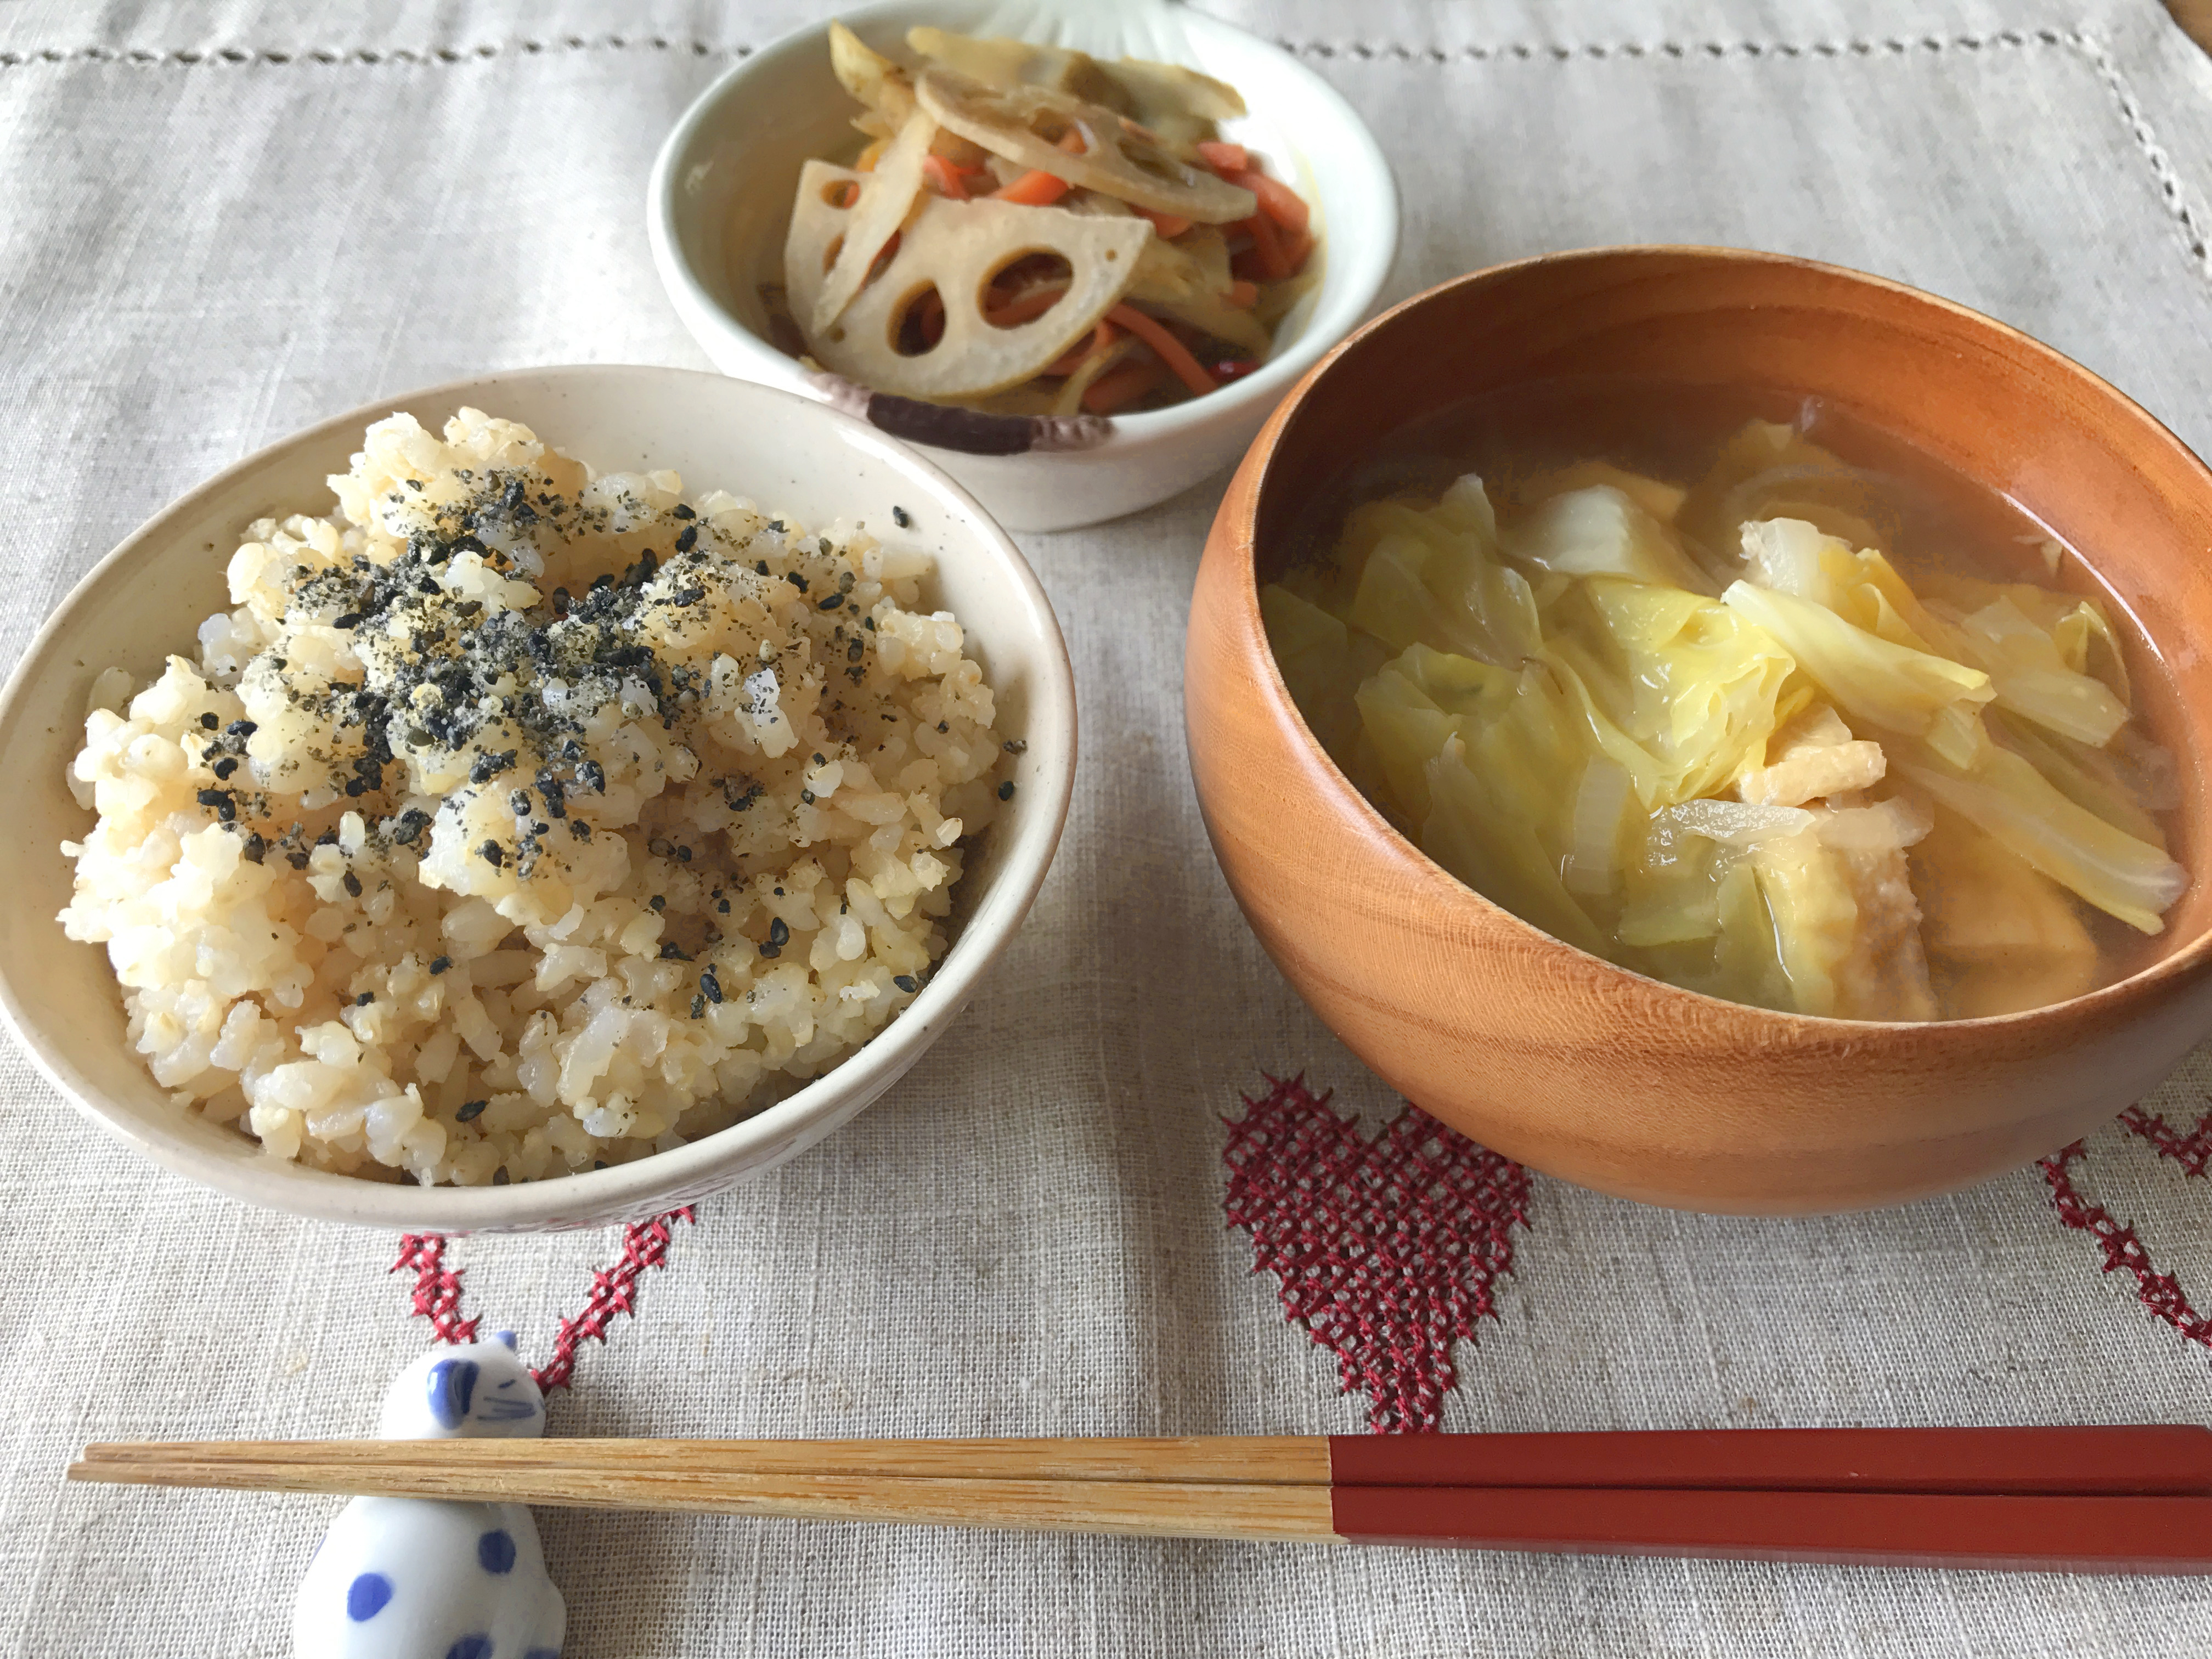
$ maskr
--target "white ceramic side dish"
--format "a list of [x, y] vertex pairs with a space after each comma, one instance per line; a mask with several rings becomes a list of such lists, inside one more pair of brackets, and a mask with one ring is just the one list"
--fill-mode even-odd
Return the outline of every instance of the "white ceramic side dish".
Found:
[[[1005, 455], [927, 452], [995, 515], [1015, 529], [1060, 530], [1119, 517], [1171, 496], [1234, 461], [1297, 378], [1369, 314], [1380, 295], [1396, 250], [1400, 219], [1395, 180], [1377, 143], [1346, 102], [1327, 82], [1279, 48], [1200, 12], [1182, 12], [1195, 66], [1237, 87], [1251, 112], [1224, 132], [1255, 152], [1312, 204], [1322, 237], [1322, 282], [1282, 325], [1273, 356], [1261, 369], [1215, 392], [1165, 410], [1116, 417], [1106, 441], [1089, 449]], [[702, 94], [681, 118], [659, 152], [648, 186], [648, 227], [655, 264], [678, 316], [713, 362], [728, 374], [818, 396], [806, 368], [773, 344], [756, 285], [781, 280], [781, 251], [798, 175], [806, 158], [844, 155], [857, 139], [848, 122], [856, 108], [830, 71], [826, 21], [795, 32], [745, 58]], [[884, 0], [844, 12], [840, 19], [877, 49], [904, 57], [905, 30], [927, 22], [957, 31], [989, 27], [990, 0]]]
[[[1051, 606], [1021, 555], [973, 498], [905, 445], [810, 400], [708, 373], [662, 368], [591, 366], [514, 371], [398, 395], [337, 416], [245, 459], [167, 507], [111, 552], [67, 597], [30, 646], [0, 696], [0, 762], [15, 790], [10, 834], [0, 847], [0, 1009], [25, 1049], [60, 1091], [101, 1127], [168, 1169], [238, 1199], [303, 1216], [412, 1231], [516, 1231], [603, 1224], [660, 1212], [760, 1173], [817, 1142], [877, 1099], [911, 1067], [963, 1006], [1027, 912], [1056, 849], [1073, 785], [1076, 738], [1072, 669]], [[148, 678], [171, 653], [191, 654], [198, 622], [228, 605], [224, 569], [245, 524], [264, 514], [328, 510], [327, 474], [344, 471], [368, 422], [405, 409], [434, 429], [464, 404], [526, 423], [549, 442], [602, 470], [675, 468], [694, 490], [720, 486], [817, 524], [851, 517], [920, 544], [938, 562], [929, 601], [955, 612], [996, 696], [1000, 729], [1027, 741], [1014, 765], [1018, 792], [969, 855], [955, 902], [951, 947], [915, 1001], [869, 1043], [830, 1071], [739, 1124], [675, 1150], [599, 1170], [507, 1186], [424, 1188], [331, 1175], [264, 1154], [247, 1135], [174, 1108], [127, 1044], [120, 994], [101, 949], [68, 941], [55, 917], [70, 896], [71, 867], [58, 847], [90, 827], [65, 784], [94, 677], [112, 665]], [[910, 527], [890, 532], [896, 506]]]

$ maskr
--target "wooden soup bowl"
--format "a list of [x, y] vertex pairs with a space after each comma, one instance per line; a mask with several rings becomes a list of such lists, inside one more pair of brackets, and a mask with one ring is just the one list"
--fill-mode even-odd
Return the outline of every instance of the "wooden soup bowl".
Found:
[[[1218, 510], [1197, 580], [1187, 642], [1186, 712], [1194, 780], [1219, 865], [1262, 945], [1321, 1018], [1392, 1086], [1467, 1135], [1542, 1171], [1638, 1201], [1730, 1213], [1816, 1212], [1888, 1204], [1961, 1187], [2046, 1154], [2099, 1126], [2154, 1086], [2212, 1025], [2212, 887], [2199, 878], [2168, 915], [2162, 955], [2130, 977], [2073, 1001], [2000, 1018], [1892, 1024], [1797, 1017], [1717, 1000], [1614, 966], [1554, 939], [1463, 886], [1395, 831], [1340, 774], [1302, 722], [1272, 658], [1256, 596], [1301, 548], [1334, 539], [1347, 471], [1389, 452], [1401, 428], [1472, 397], [1564, 375], [1607, 374], [1814, 393], [2022, 506], [2085, 554], [2164, 660], [2136, 678], [2165, 733], [2212, 730], [2212, 472], [2146, 411], [2060, 354], [1988, 318], [1895, 283], [1805, 261], [1731, 250], [1655, 247], [1564, 253], [1480, 272], [1431, 289], [1371, 322], [1314, 368], [1255, 440]], [[2200, 769], [2187, 766], [2175, 854], [2196, 869], [2206, 806]]]

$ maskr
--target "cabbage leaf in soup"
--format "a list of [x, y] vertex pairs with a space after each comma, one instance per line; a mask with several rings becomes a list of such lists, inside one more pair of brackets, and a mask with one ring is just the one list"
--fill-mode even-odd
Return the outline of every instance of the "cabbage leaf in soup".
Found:
[[2172, 760], [2137, 729], [2118, 633], [2094, 600], [2041, 587], [1942, 574], [1909, 583], [1882, 547], [1877, 501], [1863, 476], [1789, 426], [1753, 421], [1729, 439], [1704, 477], [1680, 483], [1592, 460], [1534, 474], [1494, 493], [1471, 473], [1434, 497], [1373, 499], [1351, 511], [1333, 554], [1262, 591], [1262, 615], [1292, 700], [1338, 767], [1437, 862], [1504, 908], [1576, 947], [1698, 992], [1789, 1012], [1849, 1019], [1909, 1020], [1997, 1015], [2081, 994], [2108, 975], [2089, 918], [2094, 910], [2151, 934], [2187, 884], [2154, 814], [2173, 805]]

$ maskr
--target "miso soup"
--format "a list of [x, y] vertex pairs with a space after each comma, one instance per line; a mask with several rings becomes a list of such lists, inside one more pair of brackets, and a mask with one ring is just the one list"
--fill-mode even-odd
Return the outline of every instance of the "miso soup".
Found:
[[1815, 400], [1632, 380], [1578, 380], [1471, 403], [1417, 430], [1391, 458], [1353, 474], [1327, 534], [1260, 597], [1273, 652], [1307, 723], [1346, 775], [1431, 858], [1501, 906], [1574, 946], [1688, 989], [1783, 1011], [1849, 1019], [1918, 1020], [1996, 1016], [2077, 997], [2154, 958], [2166, 915], [2187, 886], [2175, 819], [2186, 755], [2148, 728], [2173, 706], [2154, 652], [2079, 556], [2008, 501]]

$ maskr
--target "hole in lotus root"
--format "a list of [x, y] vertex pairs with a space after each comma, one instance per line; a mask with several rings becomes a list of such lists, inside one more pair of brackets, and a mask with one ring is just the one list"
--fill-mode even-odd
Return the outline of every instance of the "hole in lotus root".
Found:
[[1061, 301], [1073, 280], [1074, 270], [1067, 258], [1050, 251], [1034, 251], [1018, 255], [998, 268], [987, 283], [982, 308], [986, 319], [999, 328], [1016, 328], [1046, 314]]
[[858, 201], [861, 188], [858, 182], [848, 179], [833, 179], [825, 184], [822, 190], [822, 198], [828, 206], [842, 210], [849, 209]]
[[945, 309], [941, 295], [933, 283], [923, 287], [908, 298], [898, 315], [890, 334], [895, 349], [903, 357], [922, 356], [935, 348], [944, 335]]

